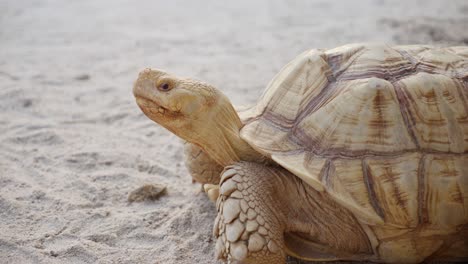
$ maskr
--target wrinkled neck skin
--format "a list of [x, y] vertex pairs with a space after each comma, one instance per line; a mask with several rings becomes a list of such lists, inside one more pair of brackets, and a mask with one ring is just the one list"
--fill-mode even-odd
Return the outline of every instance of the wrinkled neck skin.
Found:
[[218, 103], [209, 111], [209, 115], [202, 118], [197, 118], [193, 121], [193, 127], [198, 128], [191, 131], [186, 140], [199, 146], [215, 161], [222, 166], [226, 166], [240, 161], [263, 162], [266, 158], [255, 150], [246, 142], [241, 138], [239, 133], [242, 126], [240, 118], [232, 105], [226, 97], [222, 94], [218, 93]]

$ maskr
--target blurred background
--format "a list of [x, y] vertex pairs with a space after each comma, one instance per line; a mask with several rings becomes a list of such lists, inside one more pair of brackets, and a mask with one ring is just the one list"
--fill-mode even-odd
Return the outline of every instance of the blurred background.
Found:
[[[247, 0], [231, 1], [133, 1], [127, 0], [105, 1], [68, 1], [48, 0], [14, 1], [2, 0], [0, 4], [0, 39], [2, 75], [9, 74], [22, 77], [42, 75], [57, 82], [70, 77], [71, 73], [92, 75], [93, 79], [98, 78], [119, 81], [128, 85], [136, 72], [145, 66], [157, 67], [182, 75], [196, 76], [213, 82], [226, 90], [237, 89], [262, 90], [271, 77], [287, 62], [306, 49], [315, 48], [329, 48], [353, 42], [384, 42], [392, 44], [417, 44], [464, 45], [468, 44], [468, 4], [464, 0], [439, 1], [435, 0], [391, 1], [384, 0], [338, 1], [277, 1], [251, 1]], [[234, 98], [235, 102], [244, 103], [244, 98]]]
[[[313, 48], [330, 48], [353, 42], [382, 42], [393, 44], [468, 45], [468, 2], [464, 0], [439, 1], [435, 0], [411, 1], [366, 0], [358, 1], [296, 1], [254, 1], [250, 0], [228, 1], [133, 1], [129, 0], [95, 1], [32, 0], [28, 1], [0, 0], [0, 263], [214, 263], [211, 229], [216, 209], [191, 181], [183, 163], [181, 141], [143, 116], [134, 102], [131, 86], [139, 71], [147, 67], [159, 68], [178, 75], [198, 78], [213, 84], [225, 92], [235, 105], [253, 104], [268, 82], [286, 63], [305, 50]], [[125, 202], [128, 193], [145, 183], [161, 183], [168, 186], [168, 194], [157, 201], [132, 204]]]

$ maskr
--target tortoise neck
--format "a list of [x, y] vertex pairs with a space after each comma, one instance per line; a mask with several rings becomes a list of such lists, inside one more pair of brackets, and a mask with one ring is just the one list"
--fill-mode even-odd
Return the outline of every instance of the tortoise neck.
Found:
[[198, 138], [195, 143], [201, 147], [212, 159], [222, 166], [226, 166], [240, 161], [263, 162], [266, 158], [256, 151], [244, 140], [240, 136], [240, 130], [243, 125], [237, 113], [232, 105], [226, 97], [221, 94], [219, 107], [213, 113], [211, 120], [202, 120], [203, 124], [198, 124], [203, 128]]

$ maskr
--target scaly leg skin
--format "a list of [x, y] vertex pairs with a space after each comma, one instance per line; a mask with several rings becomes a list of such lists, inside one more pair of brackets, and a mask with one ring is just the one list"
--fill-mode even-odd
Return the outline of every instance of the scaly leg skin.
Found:
[[284, 248], [283, 232], [285, 228], [285, 216], [282, 212], [279, 204], [274, 201], [275, 183], [279, 183], [278, 179], [273, 179], [277, 175], [271, 175], [265, 166], [244, 162], [226, 167], [221, 177], [220, 195], [217, 202], [218, 215], [215, 221], [213, 232], [217, 239], [216, 248], [216, 254], [218, 258], [226, 260], [230, 263], [284, 264], [286, 259]]
[[202, 149], [195, 145], [187, 142], [184, 145], [185, 163], [187, 168], [193, 179], [197, 182], [204, 184], [211, 184], [218, 185], [220, 180], [220, 175], [223, 170], [223, 167], [210, 158]]
[[219, 193], [219, 187], [220, 175], [223, 169], [223, 167], [218, 164], [207, 155], [202, 149], [195, 145], [190, 143], [186, 142], [184, 146], [185, 162], [186, 166], [194, 181], [198, 182], [203, 184], [203, 189], [207, 194], [210, 199], [215, 202], [218, 197]]
[[[191, 143], [186, 142], [184, 145], [184, 151], [185, 165], [190, 173], [194, 181], [204, 184], [218, 185], [221, 175], [222, 170], [223, 172], [223, 167], [210, 158], [201, 148]], [[209, 189], [213, 189], [212, 187], [208, 187]]]

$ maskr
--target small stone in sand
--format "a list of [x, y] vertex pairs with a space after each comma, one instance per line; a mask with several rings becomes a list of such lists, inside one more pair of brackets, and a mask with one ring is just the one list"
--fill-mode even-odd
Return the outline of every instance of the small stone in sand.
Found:
[[77, 76], [76, 75], [75, 80], [81, 81], [85, 81], [90, 79], [91, 78], [89, 74], [82, 74]]
[[128, 197], [128, 202], [132, 203], [133, 202], [141, 202], [147, 200], [155, 200], [161, 196], [162, 195], [166, 194], [166, 186], [159, 184], [147, 184], [131, 192]]

